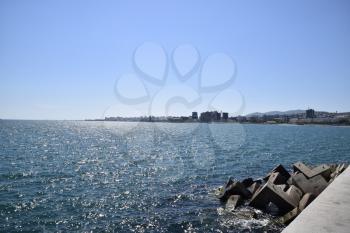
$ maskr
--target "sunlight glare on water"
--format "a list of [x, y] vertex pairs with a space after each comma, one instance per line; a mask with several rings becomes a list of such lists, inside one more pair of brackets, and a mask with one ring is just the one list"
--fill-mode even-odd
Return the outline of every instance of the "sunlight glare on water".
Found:
[[240, 179], [251, 176], [258, 179], [280, 162], [288, 168], [291, 163], [301, 160], [309, 164], [350, 162], [350, 127], [261, 125], [174, 123], [98, 122], [68, 121], [0, 121], [0, 229], [5, 232], [18, 231], [62, 231], [169, 232], [199, 231], [204, 232], [279, 232], [281, 228], [273, 223], [272, 217], [257, 212], [260, 217], [256, 220], [248, 216], [252, 210], [245, 206], [235, 213], [226, 211], [221, 203], [214, 197], [214, 190], [221, 185], [230, 177]]

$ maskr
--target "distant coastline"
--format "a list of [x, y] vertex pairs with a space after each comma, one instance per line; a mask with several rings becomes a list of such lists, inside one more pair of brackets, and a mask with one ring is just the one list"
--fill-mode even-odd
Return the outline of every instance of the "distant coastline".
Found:
[[305, 125], [338, 125], [342, 126], [350, 125], [350, 112], [335, 113], [322, 111], [316, 111], [312, 109], [305, 110], [292, 110], [284, 112], [276, 111], [264, 113], [254, 113], [243, 116], [236, 116], [230, 117], [228, 113], [224, 112], [212, 111], [203, 112], [199, 114], [193, 111], [191, 116], [163, 116], [159, 117], [153, 116], [131, 117], [106, 117], [103, 119], [87, 119], [84, 121], [108, 121], [131, 122], [158, 122], [181, 123], [236, 123], [273, 124], [282, 124]]
[[93, 122], [135, 122], [156, 123], [173, 123], [188, 124], [192, 123], [207, 124], [245, 124], [270, 125], [284, 125], [299, 126], [308, 125], [323, 126], [321, 125], [328, 126], [337, 126], [350, 127], [350, 123], [333, 123], [329, 122], [321, 123], [275, 123], [270, 123], [262, 122], [264, 123], [254, 122], [242, 122], [230, 121], [222, 122], [216, 121], [210, 122], [190, 121], [183, 121], [179, 122], [169, 121], [151, 121], [153, 122], [145, 121], [134, 121], [126, 120], [112, 121], [108, 121], [96, 119], [88, 119], [84, 120], [80, 120], [78, 121]]

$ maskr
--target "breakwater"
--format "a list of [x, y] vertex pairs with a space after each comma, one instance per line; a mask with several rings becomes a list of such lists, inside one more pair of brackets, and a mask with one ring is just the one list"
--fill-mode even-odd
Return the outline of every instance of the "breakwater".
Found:
[[[218, 189], [216, 195], [221, 201], [226, 203], [225, 208], [230, 211], [234, 211], [239, 206], [245, 204], [276, 216], [276, 222], [283, 224], [288, 224], [292, 221], [331, 183], [349, 166], [345, 164], [333, 164], [329, 165], [325, 164], [313, 167], [310, 167], [301, 162], [297, 162], [292, 165], [293, 173], [288, 172], [282, 165], [278, 165], [267, 174], [264, 178], [255, 180], [252, 178], [247, 178], [240, 181], [233, 180], [232, 178], [222, 187]], [[250, 218], [257, 218], [256, 214], [252, 214]]]
[[350, 168], [348, 168], [337, 177], [306, 209], [281, 232], [286, 233], [299, 233], [308, 232], [327, 233], [331, 232], [342, 233], [348, 233], [350, 228]]

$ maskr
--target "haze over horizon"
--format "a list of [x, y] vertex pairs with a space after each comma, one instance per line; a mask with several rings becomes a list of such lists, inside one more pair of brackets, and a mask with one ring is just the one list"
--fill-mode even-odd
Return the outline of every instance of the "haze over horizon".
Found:
[[[244, 115], [255, 112], [282, 111], [313, 108], [317, 111], [350, 112], [350, 45], [350, 2], [345, 0], [277, 1], [194, 1], [149, 1], [145, 2], [89, 1], [0, 1], [0, 119], [87, 119], [100, 118], [107, 115], [124, 116], [159, 115], [169, 114], [188, 115], [193, 110], [200, 112], [212, 108]], [[160, 44], [165, 51], [169, 72], [166, 80], [161, 87], [166, 86], [166, 94], [175, 93], [187, 99], [199, 94], [201, 103], [194, 101], [186, 107], [179, 97], [169, 105], [161, 102], [163, 96], [158, 94], [157, 85], [148, 83], [146, 79], [129, 78], [119, 91], [135, 97], [144, 91], [157, 95], [142, 107], [130, 101], [121, 106], [118, 100], [116, 82], [123, 74], [135, 73], [135, 50], [146, 43]], [[204, 93], [194, 87], [204, 73], [200, 71], [207, 58], [216, 53], [224, 53], [234, 60], [236, 73], [232, 82], [226, 86], [233, 93], [220, 96], [221, 91]], [[179, 80], [171, 59], [175, 49], [184, 44], [193, 45], [197, 50], [200, 58], [197, 71], [187, 81]], [[211, 75], [213, 80], [220, 76], [221, 69]], [[150, 52], [150, 61], [159, 61]], [[182, 84], [188, 84], [189, 89], [182, 88]]]

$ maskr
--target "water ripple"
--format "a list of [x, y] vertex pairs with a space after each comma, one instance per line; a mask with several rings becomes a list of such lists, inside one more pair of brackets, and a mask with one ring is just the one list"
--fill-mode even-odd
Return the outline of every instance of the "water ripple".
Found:
[[278, 162], [288, 166], [299, 159], [312, 164], [325, 163], [350, 162], [350, 127], [303, 126], [267, 125], [201, 124], [136, 123], [114, 122], [45, 121], [0, 121], [0, 228], [1, 232], [35, 231], [40, 232], [62, 231], [135, 232], [279, 232], [282, 227], [275, 223], [272, 217], [259, 212], [252, 218], [252, 210], [245, 206], [237, 212], [227, 212], [213, 194], [214, 190], [230, 176], [240, 179], [250, 176], [261, 177]]

